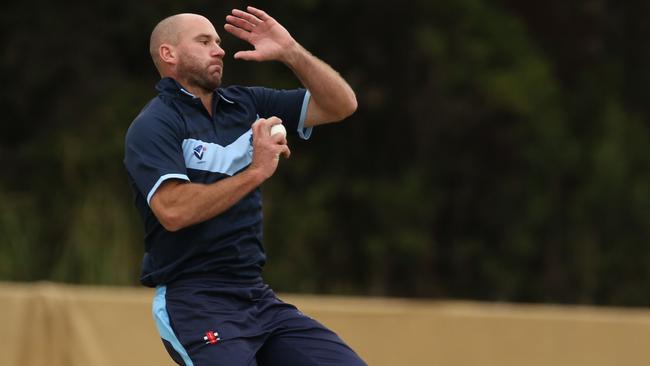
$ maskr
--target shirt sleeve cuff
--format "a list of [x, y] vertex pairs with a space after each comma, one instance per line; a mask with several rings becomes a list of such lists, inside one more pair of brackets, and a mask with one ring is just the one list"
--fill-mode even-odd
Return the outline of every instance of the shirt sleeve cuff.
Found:
[[298, 136], [304, 140], [308, 140], [312, 133], [314, 127], [305, 127], [304, 125], [306, 117], [308, 105], [310, 100], [311, 95], [309, 91], [310, 90], [306, 90], [302, 105], [298, 126], [297, 130]]
[[150, 206], [150, 201], [156, 191], [160, 186], [163, 182], [169, 179], [179, 179], [183, 180], [188, 181], [190, 180], [188, 176], [184, 174], [166, 174], [162, 176], [161, 176], [149, 192], [147, 196], [147, 202]]

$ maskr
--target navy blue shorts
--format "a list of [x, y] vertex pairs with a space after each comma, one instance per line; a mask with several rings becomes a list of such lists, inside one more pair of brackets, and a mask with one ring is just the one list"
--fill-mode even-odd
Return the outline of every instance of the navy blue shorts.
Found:
[[227, 283], [203, 279], [176, 281], [168, 286], [158, 286], [153, 303], [153, 315], [165, 348], [177, 364], [186, 366], [221, 365], [237, 366], [260, 365], [302, 365], [365, 365], [364, 361], [334, 333], [318, 322], [300, 312], [297, 308], [278, 299], [272, 290], [260, 280], [245, 284]]

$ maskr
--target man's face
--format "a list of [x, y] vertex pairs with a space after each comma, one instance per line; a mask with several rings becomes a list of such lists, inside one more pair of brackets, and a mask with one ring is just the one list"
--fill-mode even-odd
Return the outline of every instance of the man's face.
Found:
[[180, 39], [177, 48], [179, 52], [179, 61], [177, 65], [177, 74], [179, 78], [187, 81], [190, 85], [199, 87], [210, 92], [220, 86], [223, 69], [223, 57], [225, 53], [220, 44], [220, 39], [216, 31], [212, 25], [207, 19], [198, 17], [188, 21], [187, 26], [180, 35]]

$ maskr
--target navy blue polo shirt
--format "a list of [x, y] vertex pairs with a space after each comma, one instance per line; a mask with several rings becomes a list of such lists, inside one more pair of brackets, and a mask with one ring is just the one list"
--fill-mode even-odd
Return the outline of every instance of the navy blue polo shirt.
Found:
[[233, 86], [214, 90], [212, 118], [199, 99], [191, 94], [172, 78], [163, 78], [156, 87], [160, 94], [149, 102], [131, 124], [126, 134], [124, 162], [135, 197], [135, 204], [145, 224], [145, 251], [140, 279], [143, 285], [153, 287], [181, 278], [206, 276], [211, 278], [229, 280], [244, 280], [258, 278], [266, 259], [262, 243], [262, 200], [259, 188], [255, 189], [229, 209], [214, 218], [174, 232], [167, 231], [160, 223], [149, 207], [150, 200], [162, 183], [170, 179], [176, 179], [198, 183], [209, 184], [242, 172], [252, 161], [252, 125], [258, 118], [279, 117], [289, 133], [308, 140], [312, 128], [303, 127], [310, 94], [305, 89], [277, 90], [259, 87]]

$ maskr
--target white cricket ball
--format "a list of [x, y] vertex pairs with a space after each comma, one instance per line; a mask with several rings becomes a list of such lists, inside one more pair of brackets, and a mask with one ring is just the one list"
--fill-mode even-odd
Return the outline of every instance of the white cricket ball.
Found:
[[280, 133], [284, 136], [282, 137], [286, 137], [287, 133], [285, 127], [281, 124], [276, 124], [271, 127], [270, 133], [271, 135], [275, 135], [276, 133]]

